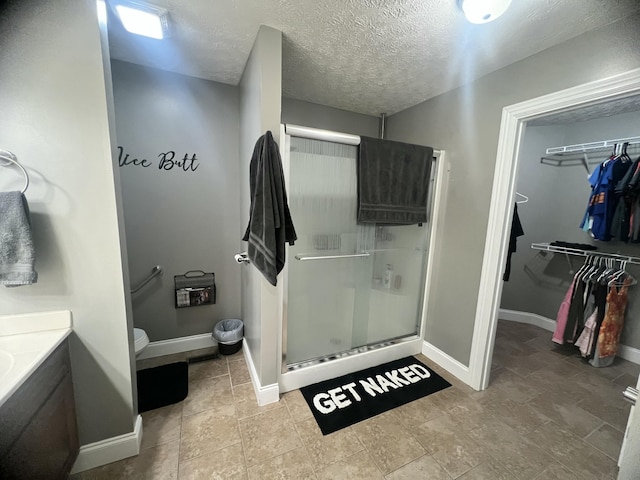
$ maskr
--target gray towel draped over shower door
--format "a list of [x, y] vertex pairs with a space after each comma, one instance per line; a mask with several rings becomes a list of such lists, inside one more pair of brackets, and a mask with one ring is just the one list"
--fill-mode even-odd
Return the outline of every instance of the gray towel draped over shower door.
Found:
[[427, 222], [427, 203], [430, 179], [430, 172], [434, 148], [368, 137], [361, 137], [358, 159], [358, 208], [357, 221], [361, 223], [374, 223], [392, 225], [408, 225]]
[[285, 241], [292, 246], [297, 238], [290, 214], [285, 187], [283, 171], [278, 146], [269, 130], [256, 143], [250, 165], [250, 190], [251, 202], [249, 222], [243, 240], [248, 242], [248, 256], [252, 263], [272, 285], [276, 285], [278, 273], [283, 269], [285, 262]]

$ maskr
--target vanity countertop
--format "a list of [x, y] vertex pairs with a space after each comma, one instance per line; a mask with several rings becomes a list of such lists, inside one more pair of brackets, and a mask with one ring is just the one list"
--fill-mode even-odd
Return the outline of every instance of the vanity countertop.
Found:
[[0, 316], [0, 407], [11, 396], [66, 338], [71, 332], [71, 311], [57, 311], [27, 314]]

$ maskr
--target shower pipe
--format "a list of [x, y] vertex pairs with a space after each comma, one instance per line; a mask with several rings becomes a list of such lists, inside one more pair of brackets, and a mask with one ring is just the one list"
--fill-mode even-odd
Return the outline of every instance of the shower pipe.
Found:
[[155, 265], [152, 269], [150, 274], [135, 288], [131, 289], [131, 294], [135, 294], [136, 293], [140, 290], [154, 278], [159, 275], [163, 274], [163, 268], [159, 265]]
[[[342, 144], [358, 146], [360, 143], [360, 136], [326, 130], [289, 124], [285, 124], [285, 133], [290, 136], [325, 141]], [[440, 150], [434, 149], [433, 151], [434, 155], [440, 154]]]

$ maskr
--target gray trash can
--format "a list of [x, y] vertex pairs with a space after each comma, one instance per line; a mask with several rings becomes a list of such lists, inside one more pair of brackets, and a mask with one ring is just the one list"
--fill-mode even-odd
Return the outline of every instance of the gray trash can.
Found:
[[219, 353], [223, 355], [230, 355], [236, 353], [242, 347], [243, 333], [243, 321], [239, 319], [225, 319], [218, 322], [215, 326], [212, 335], [214, 339], [218, 342]]

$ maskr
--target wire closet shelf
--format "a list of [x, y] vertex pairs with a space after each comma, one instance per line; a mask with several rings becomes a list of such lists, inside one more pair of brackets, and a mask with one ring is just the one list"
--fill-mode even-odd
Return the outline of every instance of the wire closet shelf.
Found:
[[620, 147], [626, 143], [627, 145], [627, 153], [631, 155], [640, 154], [640, 136], [592, 142], [572, 145], [546, 148], [545, 156], [541, 156], [540, 163], [553, 166], [579, 166], [591, 163], [600, 163], [608, 155], [612, 153], [616, 145]]
[[622, 254], [609, 253], [596, 251], [577, 249], [552, 245], [548, 243], [532, 243], [531, 248], [537, 250], [566, 254], [566, 255], [581, 256], [585, 257], [592, 256], [606, 258], [610, 258], [622, 262], [626, 262], [629, 264], [633, 264], [640, 265], [640, 257], [631, 256]]

